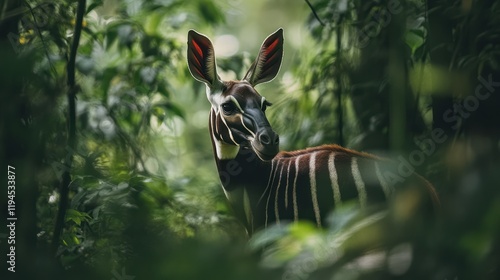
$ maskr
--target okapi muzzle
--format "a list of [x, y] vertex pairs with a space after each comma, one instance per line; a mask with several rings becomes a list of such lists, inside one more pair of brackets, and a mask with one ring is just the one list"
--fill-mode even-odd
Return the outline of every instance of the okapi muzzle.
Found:
[[267, 126], [257, 131], [256, 138], [251, 141], [251, 146], [256, 153], [261, 159], [266, 161], [270, 160], [275, 157], [279, 150], [279, 136], [272, 130], [270, 126]]

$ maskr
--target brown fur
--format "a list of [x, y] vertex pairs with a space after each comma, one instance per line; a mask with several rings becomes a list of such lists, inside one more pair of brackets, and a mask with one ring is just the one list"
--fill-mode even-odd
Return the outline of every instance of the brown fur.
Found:
[[312, 147], [300, 150], [292, 151], [283, 151], [278, 154], [277, 157], [280, 158], [296, 157], [297, 156], [319, 151], [330, 152], [336, 152], [346, 156], [347, 157], [358, 157], [377, 160], [383, 160], [383, 159], [374, 155], [368, 153], [362, 152], [357, 151], [342, 147], [338, 145], [334, 144], [328, 145], [323, 145], [315, 147]]

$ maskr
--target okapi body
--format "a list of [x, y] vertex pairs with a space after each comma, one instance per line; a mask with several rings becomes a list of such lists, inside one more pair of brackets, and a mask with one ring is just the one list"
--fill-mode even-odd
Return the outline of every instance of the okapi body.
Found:
[[[211, 41], [206, 37], [192, 30], [188, 34], [188, 61], [189, 69], [194, 78], [207, 84], [207, 97], [211, 104], [209, 127], [216, 164], [223, 189], [236, 215], [250, 234], [269, 225], [286, 221], [311, 220], [319, 226], [324, 225], [326, 216], [344, 202], [356, 200], [362, 208], [369, 204], [385, 202], [395, 191], [394, 181], [388, 179], [393, 166], [389, 161], [370, 154], [354, 151], [335, 145], [327, 145], [290, 152], [279, 152], [279, 137], [271, 127], [266, 117], [265, 112], [270, 103], [254, 89], [256, 85], [274, 79], [280, 68], [283, 55], [283, 29], [278, 29], [265, 40], [256, 59], [242, 80], [238, 81], [222, 81], [217, 74], [214, 51]], [[424, 179], [415, 173], [410, 176], [435, 204], [439, 201], [432, 186]]]

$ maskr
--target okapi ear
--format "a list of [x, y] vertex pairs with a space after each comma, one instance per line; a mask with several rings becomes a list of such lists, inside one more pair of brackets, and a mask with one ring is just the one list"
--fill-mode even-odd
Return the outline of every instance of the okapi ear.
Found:
[[254, 86], [258, 84], [270, 81], [275, 78], [275, 77], [279, 71], [281, 65], [283, 54], [283, 44], [284, 40], [283, 35], [283, 29], [281, 28], [266, 38], [262, 45], [257, 58], [253, 63], [243, 79], [247, 81]]
[[187, 56], [189, 69], [193, 77], [197, 80], [206, 83], [211, 88], [217, 87], [221, 83], [217, 74], [216, 70], [215, 55], [213, 46], [211, 42], [207, 37], [191, 29], [188, 33], [188, 49]]

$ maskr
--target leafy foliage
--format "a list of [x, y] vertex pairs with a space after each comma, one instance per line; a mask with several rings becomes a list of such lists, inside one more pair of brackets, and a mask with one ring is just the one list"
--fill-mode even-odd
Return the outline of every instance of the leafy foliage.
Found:
[[[280, 97], [269, 111], [271, 123], [278, 128], [285, 150], [327, 143], [345, 143], [362, 150], [396, 152], [407, 159], [415, 150], [426, 154], [425, 162], [414, 167], [434, 183], [442, 198], [442, 208], [436, 220], [420, 217], [408, 223], [405, 216], [414, 198], [410, 195], [399, 196], [387, 212], [348, 205], [332, 213], [330, 225], [323, 230], [304, 222], [269, 228], [252, 237], [248, 243], [246, 234], [233, 217], [218, 186], [210, 152], [205, 128], [207, 108], [200, 105], [203, 88], [191, 78], [185, 63], [185, 36], [191, 25], [210, 33], [214, 27], [228, 31], [238, 14], [224, 11], [244, 1], [173, 0], [105, 1], [87, 1], [76, 57], [76, 148], [70, 150], [68, 143], [71, 110], [68, 105], [68, 63], [75, 33], [77, 5], [76, 1], [6, 1], [0, 13], [0, 78], [2, 157], [17, 169], [18, 237], [19, 278], [55, 279], [126, 279], [127, 275], [141, 279], [364, 279], [398, 278], [419, 279], [494, 279], [498, 276], [500, 216], [498, 108], [498, 60], [499, 1], [347, 1], [315, 0], [300, 7], [315, 9], [305, 21], [308, 40], [300, 41], [298, 55], [290, 55], [286, 62], [294, 66], [282, 78], [282, 88], [262, 88]], [[252, 58], [245, 53], [217, 60], [223, 75], [242, 77]], [[56, 221], [63, 187], [68, 187], [69, 195], [62, 226], [58, 230]], [[293, 14], [290, 1], [275, 1], [282, 11], [261, 11], [256, 14]], [[428, 144], [436, 130], [442, 130], [447, 140], [441, 143]], [[60, 184], [66, 171], [72, 176], [68, 186]], [[490, 94], [487, 100], [478, 100], [477, 87], [483, 95]], [[57, 243], [53, 241], [56, 230], [63, 231]]]

